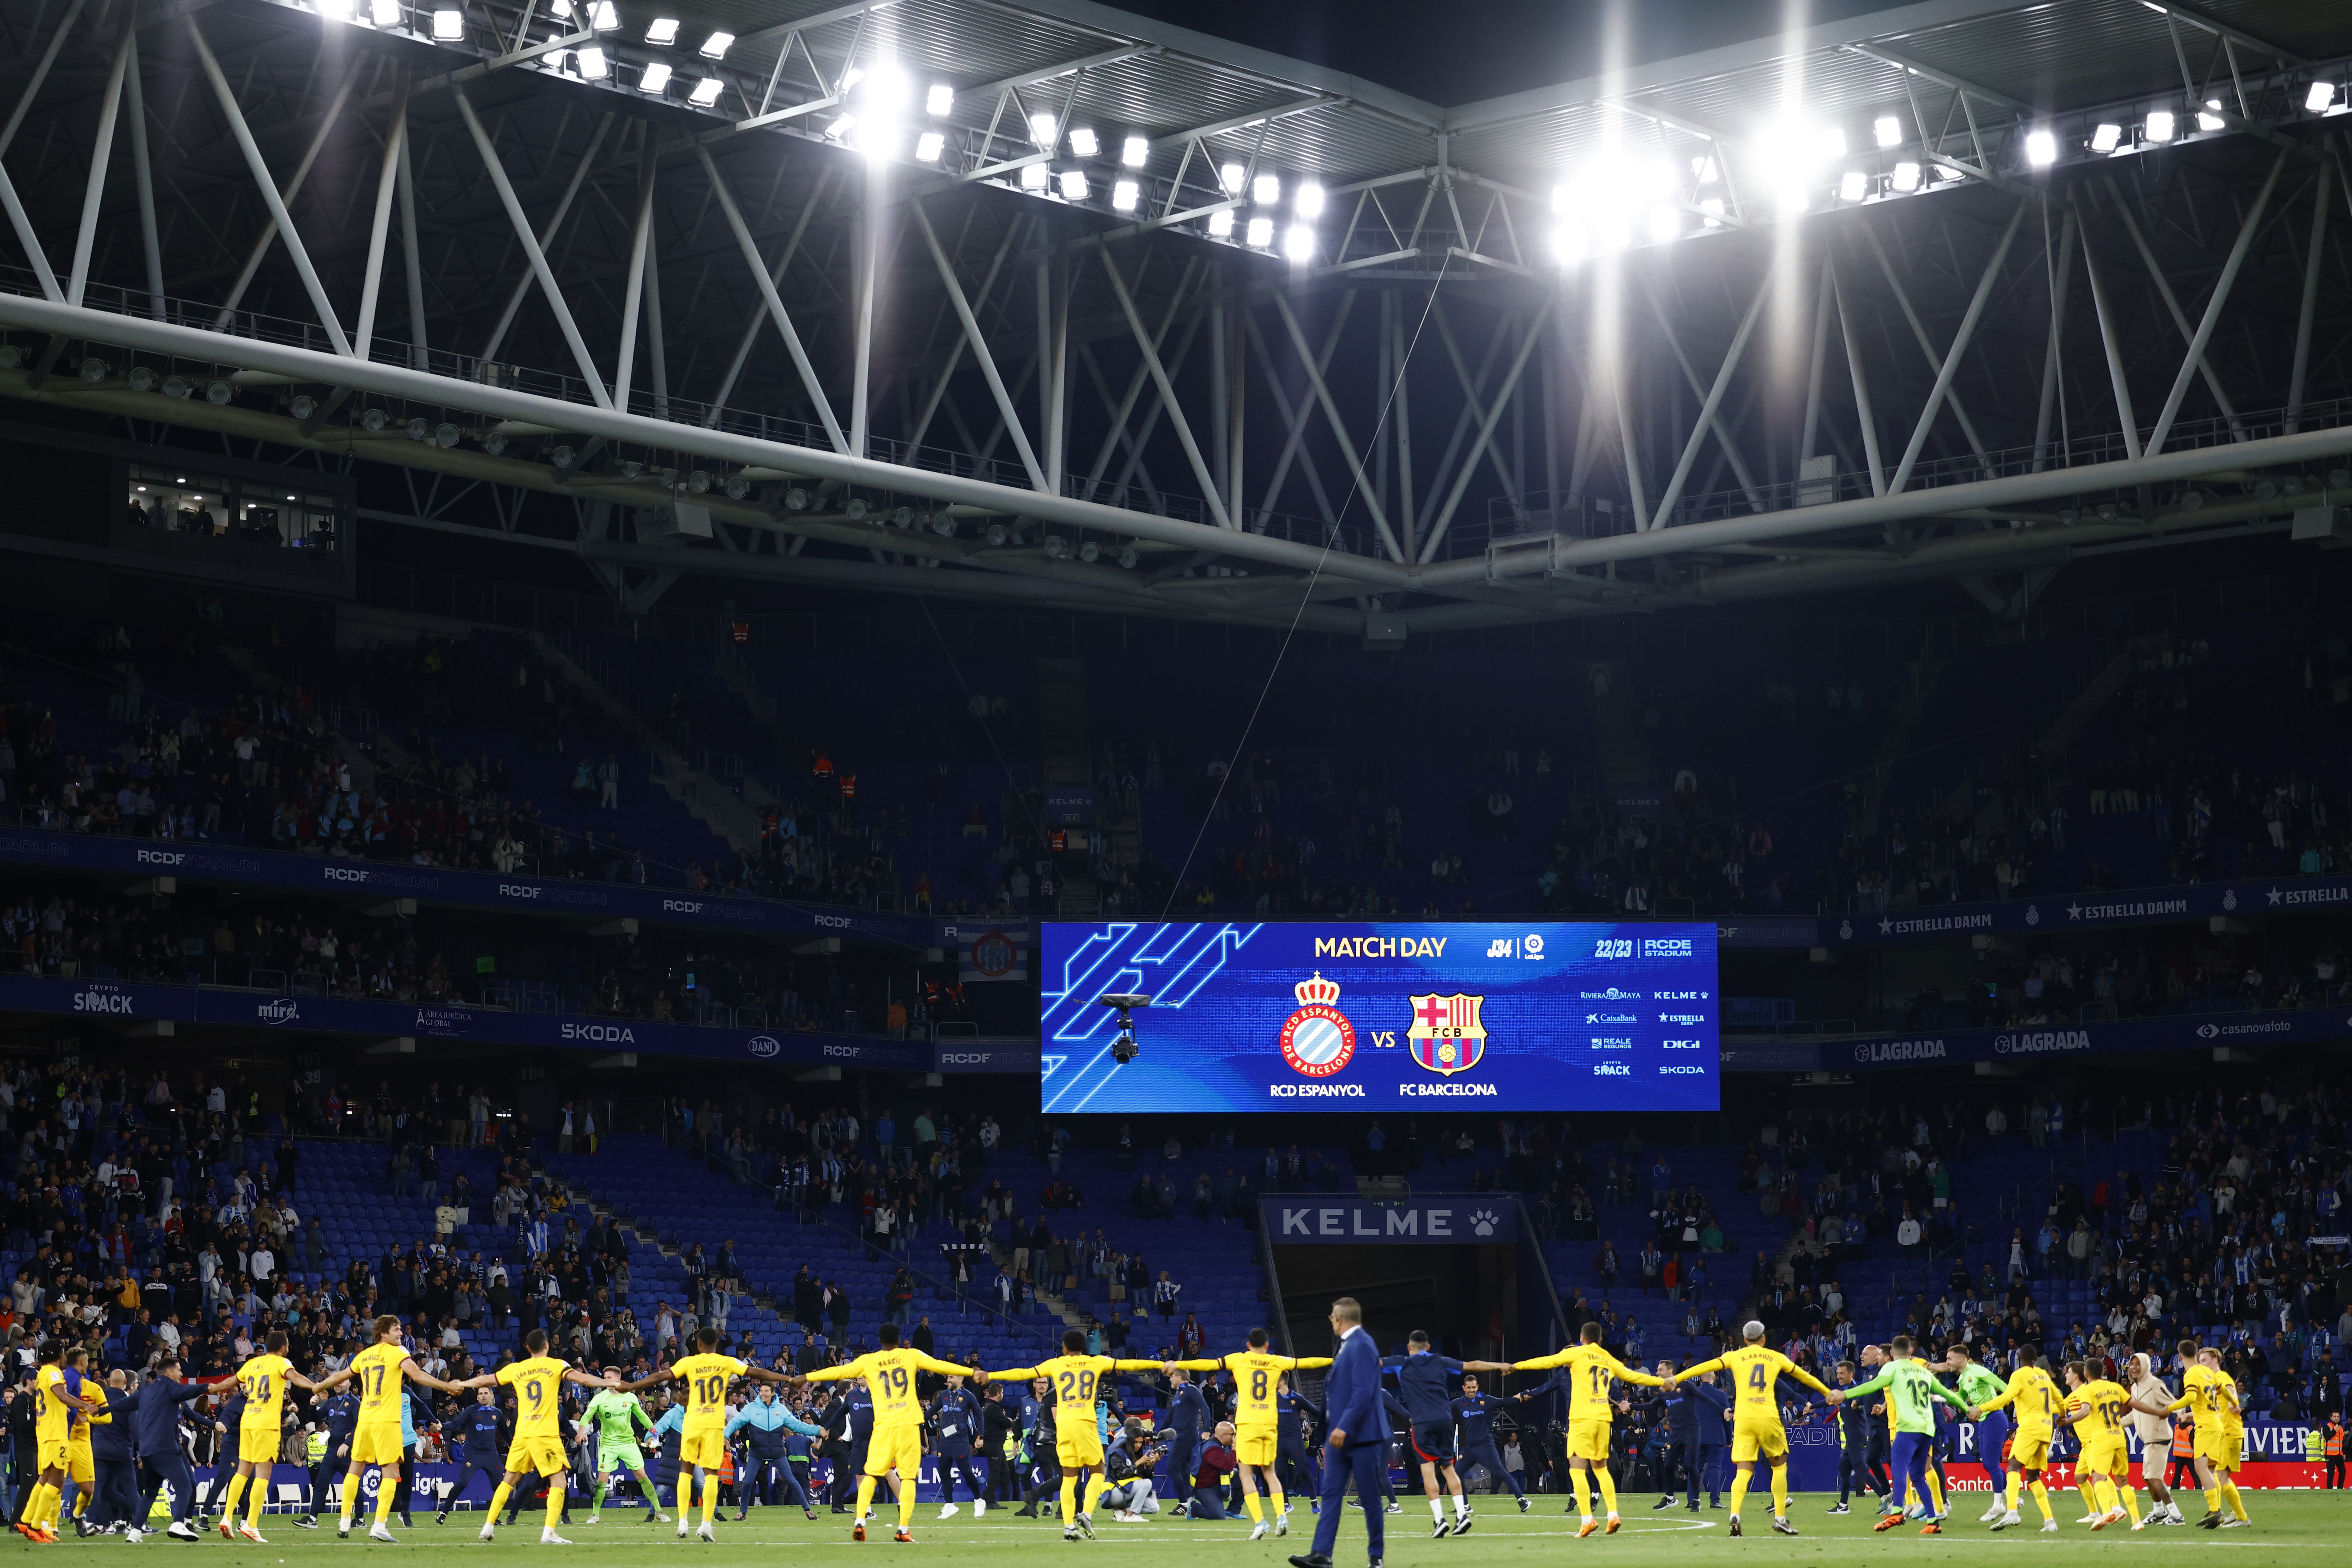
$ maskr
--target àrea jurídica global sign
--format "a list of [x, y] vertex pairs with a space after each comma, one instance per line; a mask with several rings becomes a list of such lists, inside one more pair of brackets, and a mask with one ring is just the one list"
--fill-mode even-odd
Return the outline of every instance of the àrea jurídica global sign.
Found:
[[[1713, 925], [1458, 922], [1407, 923], [1045, 923], [1040, 929], [1042, 1109], [1054, 1113], [1509, 1110], [1520, 1111], [1717, 1109], [1719, 994]], [[1151, 1004], [1132, 1013], [1139, 1054], [1124, 1065], [1115, 1059], [1116, 1011], [1099, 1001], [1106, 995], [1150, 996]]]

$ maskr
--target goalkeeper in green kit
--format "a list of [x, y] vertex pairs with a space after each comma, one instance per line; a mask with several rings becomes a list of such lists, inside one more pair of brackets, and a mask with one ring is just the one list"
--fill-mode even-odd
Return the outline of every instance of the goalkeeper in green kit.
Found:
[[[593, 1427], [597, 1444], [595, 1482], [587, 1523], [596, 1525], [611, 1477], [618, 1470], [626, 1470], [638, 1482], [647, 1511], [646, 1522], [667, 1522], [667, 1516], [658, 1511], [659, 1490], [647, 1473], [638, 1441], [639, 1432], [652, 1429], [653, 1421], [635, 1395], [609, 1388], [599, 1390], [581, 1417], [580, 1431], [583, 1440]], [[607, 1369], [607, 1376], [619, 1377], [618, 1369]]]
[[[1898, 1485], [1907, 1479], [1911, 1497], [1928, 1511], [1922, 1534], [1941, 1534], [1942, 1516], [1935, 1511], [1927, 1484], [1927, 1471], [1937, 1431], [1934, 1402], [1942, 1402], [1966, 1412], [1969, 1406], [1945, 1388], [1926, 1365], [1912, 1359], [1914, 1345], [1908, 1336], [1896, 1336], [1892, 1343], [1893, 1357], [1875, 1377], [1854, 1387], [1833, 1389], [1829, 1397], [1833, 1406], [1885, 1388], [1895, 1416], [1894, 1465]], [[1902, 1521], [1901, 1514], [1888, 1514], [1874, 1528], [1882, 1531]]]

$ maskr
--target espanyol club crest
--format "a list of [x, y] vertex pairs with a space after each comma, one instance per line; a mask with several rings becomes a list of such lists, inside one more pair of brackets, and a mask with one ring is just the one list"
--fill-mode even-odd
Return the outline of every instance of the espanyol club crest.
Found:
[[1310, 980], [1297, 984], [1293, 991], [1301, 1007], [1284, 1022], [1277, 1043], [1287, 1064], [1299, 1074], [1318, 1080], [1337, 1074], [1349, 1063], [1357, 1043], [1352, 1023], [1334, 1007], [1341, 987], [1322, 977], [1318, 970]]
[[1487, 1035], [1480, 1018], [1484, 997], [1456, 993], [1449, 996], [1431, 994], [1412, 996], [1412, 1019], [1408, 1034], [1414, 1060], [1425, 1069], [1449, 1076], [1469, 1070], [1481, 1061]]

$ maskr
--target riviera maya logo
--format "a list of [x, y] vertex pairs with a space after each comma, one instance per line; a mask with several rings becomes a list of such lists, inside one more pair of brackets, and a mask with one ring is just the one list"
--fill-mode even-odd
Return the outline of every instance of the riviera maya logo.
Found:
[[1493, 1211], [1482, 1208], [1472, 1213], [1469, 1218], [1474, 1234], [1482, 1238], [1493, 1236], [1500, 1218]]
[[1285, 1060], [1295, 1071], [1313, 1079], [1328, 1078], [1342, 1071], [1351, 1061], [1357, 1043], [1352, 1022], [1334, 1006], [1341, 991], [1339, 983], [1323, 978], [1318, 970], [1309, 980], [1297, 983], [1293, 989], [1299, 1007], [1283, 1024], [1277, 1043]]

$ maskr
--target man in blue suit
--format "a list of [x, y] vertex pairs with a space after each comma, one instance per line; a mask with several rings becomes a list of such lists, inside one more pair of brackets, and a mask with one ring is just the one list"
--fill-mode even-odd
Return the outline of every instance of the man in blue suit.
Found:
[[1381, 1498], [1388, 1452], [1388, 1434], [1381, 1400], [1380, 1354], [1361, 1324], [1361, 1308], [1354, 1298], [1342, 1297], [1333, 1301], [1328, 1320], [1339, 1343], [1324, 1388], [1328, 1432], [1322, 1469], [1323, 1490], [1312, 1552], [1288, 1559], [1292, 1568], [1330, 1568], [1347, 1488], [1352, 1478], [1366, 1523], [1370, 1568], [1382, 1568], [1385, 1510]]

